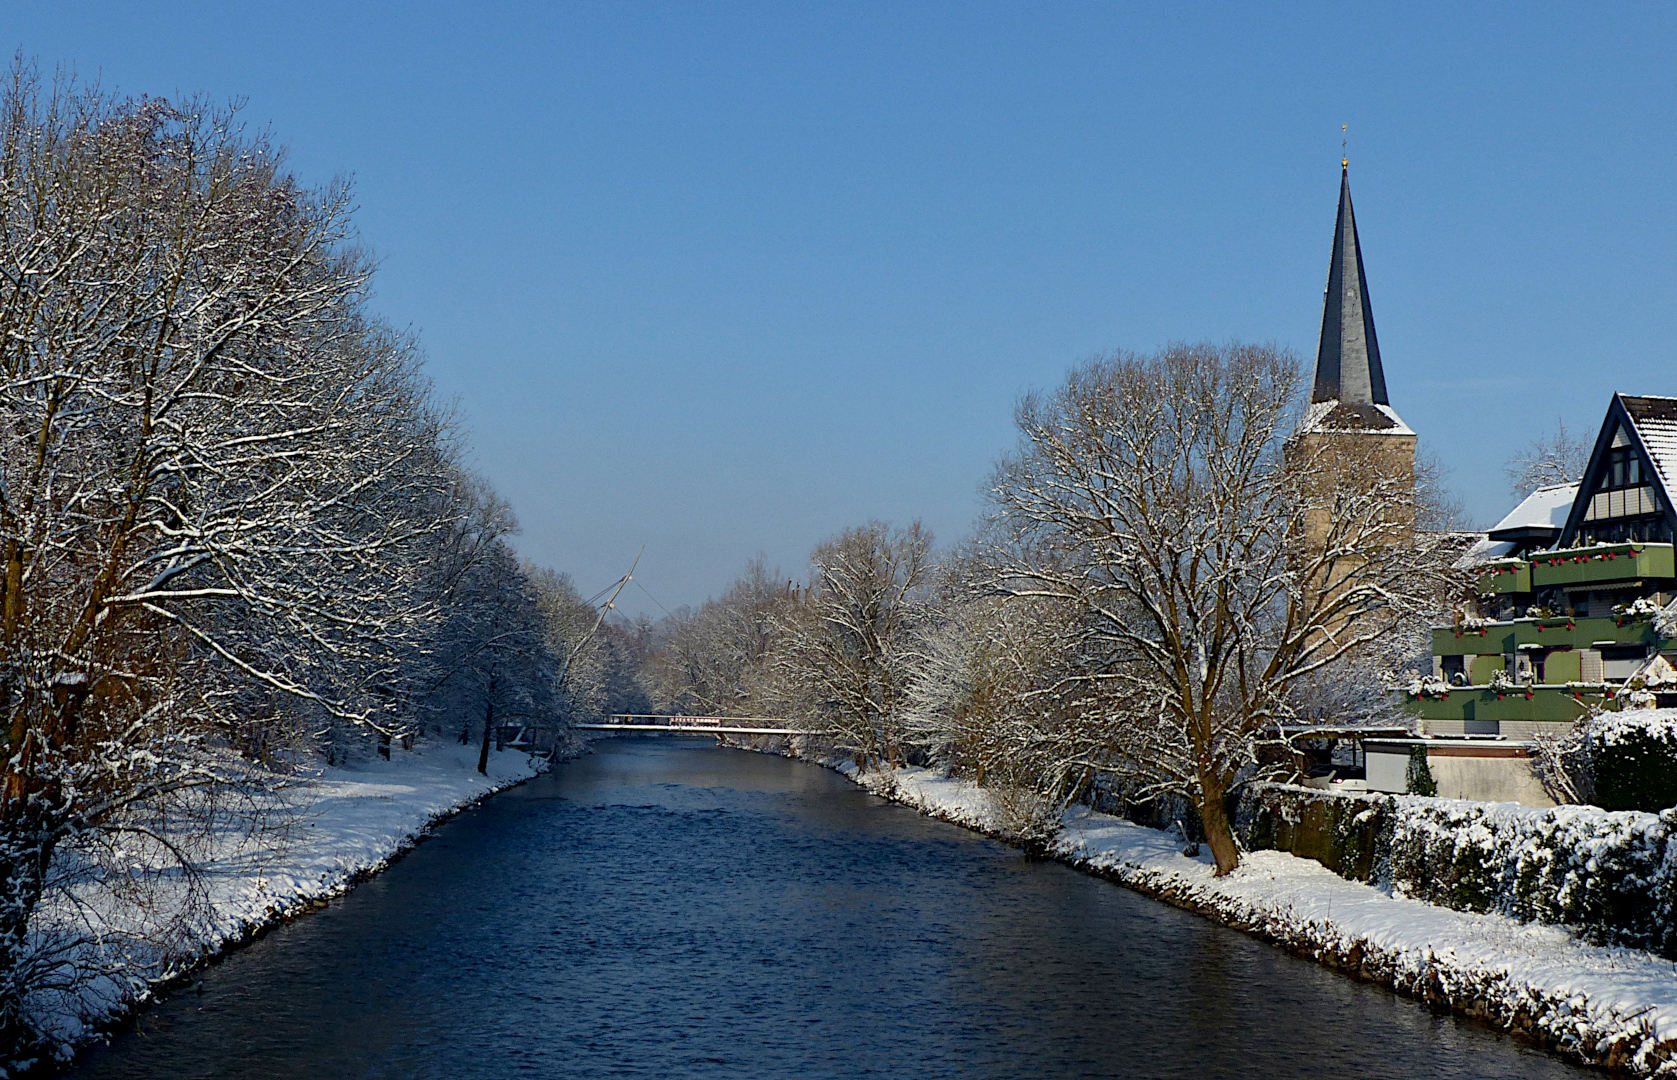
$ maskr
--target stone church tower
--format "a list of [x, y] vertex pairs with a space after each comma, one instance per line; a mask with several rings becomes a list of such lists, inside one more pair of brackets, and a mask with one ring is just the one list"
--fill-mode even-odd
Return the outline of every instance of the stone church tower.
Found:
[[[1391, 481], [1390, 489], [1413, 494], [1416, 436], [1389, 404], [1349, 189], [1347, 166], [1342, 162], [1342, 180], [1311, 400], [1288, 446], [1288, 462], [1305, 469], [1324, 492], [1330, 488], [1368, 490], [1382, 481]], [[1305, 521], [1307, 543], [1321, 545], [1330, 529], [1327, 510], [1312, 510]], [[1393, 506], [1399, 515], [1408, 515], [1403, 528], [1413, 526], [1413, 510], [1409, 499], [1401, 499], [1402, 508]]]

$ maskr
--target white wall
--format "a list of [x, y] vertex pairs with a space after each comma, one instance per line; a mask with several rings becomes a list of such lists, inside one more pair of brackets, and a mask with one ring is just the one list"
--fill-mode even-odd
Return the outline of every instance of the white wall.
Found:
[[1491, 802], [1514, 802], [1533, 807], [1550, 807], [1556, 805], [1547, 795], [1531, 771], [1529, 758], [1446, 756], [1430, 752], [1428, 759], [1429, 768], [1437, 785], [1437, 796]]
[[[1554, 805], [1530, 770], [1530, 758], [1454, 756], [1430, 751], [1427, 763], [1437, 786], [1437, 796], [1491, 802], [1513, 802], [1540, 808]], [[1368, 790], [1395, 793], [1406, 793], [1409, 747], [1384, 750], [1369, 749], [1365, 756]]]
[[1365, 755], [1367, 783], [1369, 790], [1403, 794], [1407, 789], [1407, 770], [1409, 758], [1407, 748], [1398, 751], [1378, 752], [1369, 749]]

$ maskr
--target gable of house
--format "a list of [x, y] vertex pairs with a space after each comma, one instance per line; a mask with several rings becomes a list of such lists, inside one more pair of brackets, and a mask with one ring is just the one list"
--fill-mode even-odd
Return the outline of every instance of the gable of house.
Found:
[[1677, 526], [1671, 493], [1677, 486], [1677, 397], [1642, 397], [1614, 394], [1559, 540], [1559, 548], [1630, 541], [1671, 542]]

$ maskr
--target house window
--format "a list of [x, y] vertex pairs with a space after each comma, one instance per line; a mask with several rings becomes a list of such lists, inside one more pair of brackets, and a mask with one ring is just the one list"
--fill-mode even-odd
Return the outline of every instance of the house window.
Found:
[[1633, 542], [1670, 543], [1672, 539], [1670, 526], [1662, 514], [1642, 517], [1593, 520], [1588, 519], [1580, 530], [1576, 543], [1585, 546], [1597, 543], [1620, 543]]
[[1601, 471], [1599, 483], [1586, 505], [1580, 537], [1582, 543], [1639, 541], [1666, 542], [1670, 540], [1670, 526], [1661, 510], [1652, 472], [1634, 445], [1623, 426], [1616, 431]]
[[1620, 646], [1601, 648], [1603, 678], [1608, 681], [1623, 681], [1631, 677], [1647, 658], [1647, 649], [1642, 646]]

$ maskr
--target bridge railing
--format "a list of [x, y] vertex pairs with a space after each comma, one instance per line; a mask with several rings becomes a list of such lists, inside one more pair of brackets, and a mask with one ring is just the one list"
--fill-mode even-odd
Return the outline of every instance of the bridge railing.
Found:
[[579, 730], [602, 731], [666, 731], [699, 734], [767, 734], [798, 735], [825, 734], [821, 730], [809, 728], [797, 721], [784, 718], [674, 715], [658, 714], [611, 714], [604, 723], [575, 725]]
[[644, 724], [662, 724], [691, 727], [704, 726], [759, 727], [790, 728], [799, 726], [797, 721], [785, 718], [695, 715], [647, 714], [612, 714], [607, 719], [609, 723]]

